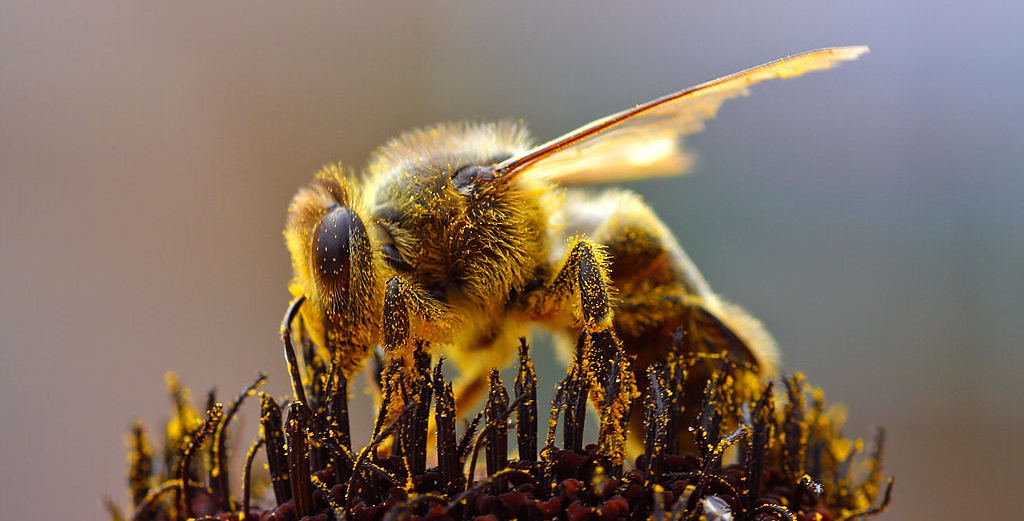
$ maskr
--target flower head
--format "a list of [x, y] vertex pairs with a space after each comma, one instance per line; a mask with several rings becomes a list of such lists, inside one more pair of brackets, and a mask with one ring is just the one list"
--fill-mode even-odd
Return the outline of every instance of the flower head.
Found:
[[[782, 389], [760, 383], [754, 370], [713, 355], [688, 355], [670, 346], [664, 363], [647, 368], [647, 382], [635, 382], [627, 357], [620, 350], [603, 361], [574, 360], [556, 391], [543, 438], [538, 431], [537, 381], [525, 339], [520, 348], [519, 370], [511, 394], [494, 370], [484, 410], [460, 429], [452, 386], [421, 344], [409, 361], [393, 360], [379, 368], [380, 400], [371, 440], [355, 450], [349, 432], [348, 383], [337, 367], [306, 342], [302, 351], [305, 374], [291, 366], [295, 396], [281, 404], [258, 389], [263, 376], [226, 407], [209, 398], [204, 419], [195, 412], [175, 377], [167, 378], [176, 411], [168, 422], [162, 470], [154, 474], [153, 453], [143, 426], [135, 424], [130, 438], [129, 479], [134, 511], [130, 519], [141, 521], [189, 519], [331, 520], [370, 521], [408, 519], [435, 521], [454, 520], [567, 519], [571, 521], [656, 520], [842, 520], [880, 513], [888, 503], [892, 480], [882, 492], [881, 431], [869, 442], [844, 438], [840, 432], [845, 414], [837, 407], [826, 407], [822, 390], [809, 386], [799, 374], [782, 381]], [[261, 398], [260, 431], [249, 449], [241, 476], [228, 475], [225, 432], [244, 399], [253, 394]], [[645, 399], [643, 425], [643, 447], [629, 447], [630, 402]], [[600, 424], [596, 441], [583, 439], [588, 399], [599, 410]], [[251, 470], [260, 449], [265, 453], [270, 484], [255, 481]], [[589, 382], [583, 363], [602, 363], [607, 378]], [[686, 410], [684, 397], [695, 389], [702, 394], [698, 410]], [[514, 431], [516, 452], [509, 454], [510, 431]], [[243, 483], [237, 496], [228, 485], [231, 481]], [[115, 519], [126, 518], [111, 507]]]

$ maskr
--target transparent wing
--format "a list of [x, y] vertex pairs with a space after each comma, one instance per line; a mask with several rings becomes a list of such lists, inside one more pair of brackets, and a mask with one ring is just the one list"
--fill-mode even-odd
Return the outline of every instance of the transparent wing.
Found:
[[665, 96], [595, 121], [495, 166], [494, 178], [509, 178], [524, 174], [563, 184], [596, 183], [681, 174], [690, 168], [693, 161], [683, 147], [681, 136], [701, 131], [704, 121], [713, 117], [724, 100], [745, 94], [748, 86], [768, 79], [794, 77], [810, 71], [827, 69], [839, 62], [854, 59], [869, 50], [864, 46], [819, 49], [784, 58]]

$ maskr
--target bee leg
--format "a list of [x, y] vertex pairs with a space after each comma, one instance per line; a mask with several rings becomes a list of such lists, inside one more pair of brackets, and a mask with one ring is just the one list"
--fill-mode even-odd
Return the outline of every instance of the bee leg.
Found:
[[415, 341], [428, 341], [445, 337], [449, 334], [451, 318], [444, 304], [439, 301], [417, 285], [400, 276], [394, 276], [388, 282], [385, 290], [382, 323], [384, 352], [388, 359], [411, 357]]
[[602, 368], [590, 362], [611, 360], [610, 356], [592, 356], [596, 354], [611, 354], [619, 344], [612, 329], [613, 314], [609, 294], [609, 281], [603, 249], [590, 239], [580, 237], [573, 240], [568, 251], [551, 278], [520, 296], [516, 306], [522, 313], [514, 325], [504, 320], [501, 327], [475, 339], [469, 348], [449, 351], [461, 373], [454, 383], [457, 410], [461, 416], [469, 412], [487, 390], [490, 368], [507, 366], [515, 351], [510, 349], [519, 344], [517, 339], [526, 334], [526, 327], [529, 322], [542, 322], [557, 328], [574, 329], [580, 333], [580, 363], [592, 378], [603, 383], [607, 376], [607, 366]]
[[387, 283], [384, 300], [382, 327], [384, 340], [384, 350], [389, 358], [406, 355], [411, 351], [409, 304], [407, 300], [408, 290], [408, 285], [402, 278], [395, 276]]
[[[409, 380], [409, 372], [414, 365], [413, 332], [417, 319], [415, 315], [418, 309], [413, 285], [396, 275], [387, 282], [384, 294], [382, 325], [382, 349], [385, 360], [381, 360], [383, 367], [378, 379], [379, 390], [377, 407], [387, 407], [385, 415], [377, 419], [375, 430], [395, 420], [403, 409], [410, 390], [404, 386]], [[390, 439], [379, 445], [378, 450], [390, 451], [392, 448]]]
[[566, 306], [572, 308], [570, 312], [574, 319], [579, 318], [585, 330], [594, 331], [611, 328], [612, 318], [609, 293], [610, 280], [607, 274], [606, 260], [602, 248], [588, 238], [574, 238], [568, 252], [557, 268], [554, 277], [531, 297], [528, 305], [537, 319], [560, 321], [559, 316]]
[[[445, 338], [448, 333], [451, 318], [443, 304], [416, 285], [398, 275], [389, 280], [385, 288], [382, 320], [383, 352], [386, 359], [386, 366], [397, 362], [409, 369], [415, 364], [414, 356], [415, 346], [420, 345], [427, 346], [429, 341], [439, 338]], [[382, 382], [382, 386], [388, 386], [390, 382]]]
[[605, 253], [602, 247], [590, 239], [578, 237], [572, 240], [569, 250], [549, 284], [541, 288], [528, 304], [535, 319], [552, 324], [579, 330], [581, 342], [577, 343], [577, 358], [595, 387], [603, 387], [607, 374], [607, 365], [620, 343], [612, 328], [613, 312], [610, 300], [610, 281]]
[[459, 417], [466, 417], [472, 407], [478, 403], [487, 389], [488, 379], [489, 373], [482, 370], [471, 369], [469, 374], [460, 375], [454, 383], [455, 408]]
[[[636, 338], [638, 343], [643, 341], [644, 334], [651, 332], [633, 333], [642, 319], [649, 329], [656, 330], [666, 339], [677, 329], [681, 329], [687, 336], [687, 343], [689, 351], [721, 354], [737, 365], [748, 364], [769, 377], [774, 375], [778, 362], [774, 342], [759, 322], [737, 306], [723, 301], [716, 296], [710, 299], [687, 293], [679, 287], [674, 291], [665, 288], [652, 295], [638, 295], [626, 296], [618, 303], [616, 321], [625, 343], [629, 344], [631, 339]], [[661, 359], [661, 353], [655, 353], [659, 357], [649, 360], [642, 356], [645, 366]]]
[[456, 407], [460, 417], [464, 417], [471, 413], [489, 387], [491, 369], [509, 366], [516, 351], [510, 349], [518, 345], [520, 338], [526, 335], [525, 324], [521, 326], [509, 320], [505, 320], [470, 343], [446, 351], [459, 371], [459, 375], [453, 383], [455, 393]]

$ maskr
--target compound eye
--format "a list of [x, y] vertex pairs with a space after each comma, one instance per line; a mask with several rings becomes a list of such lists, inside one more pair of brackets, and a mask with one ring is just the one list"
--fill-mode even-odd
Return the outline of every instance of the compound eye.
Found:
[[350, 235], [353, 230], [361, 227], [361, 222], [353, 211], [339, 204], [333, 204], [322, 218], [316, 229], [312, 243], [312, 257], [313, 265], [317, 279], [323, 285], [336, 288], [347, 286], [350, 278], [351, 265], [350, 252]]
[[455, 187], [458, 192], [463, 195], [469, 195], [474, 192], [479, 182], [486, 182], [494, 179], [494, 171], [493, 167], [487, 166], [468, 166], [456, 170], [452, 175], [452, 180]]

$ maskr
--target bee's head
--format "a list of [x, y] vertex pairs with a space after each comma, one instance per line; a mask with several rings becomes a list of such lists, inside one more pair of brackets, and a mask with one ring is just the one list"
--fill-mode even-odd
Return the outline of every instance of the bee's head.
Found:
[[329, 166], [319, 173], [314, 182], [297, 193], [290, 207], [285, 232], [286, 241], [291, 255], [294, 274], [290, 289], [294, 296], [306, 296], [308, 300], [301, 310], [304, 321], [314, 341], [321, 346], [329, 345], [332, 332], [324, 330], [323, 324], [331, 324], [339, 329], [336, 335], [371, 344], [381, 304], [379, 279], [380, 261], [375, 257], [374, 242], [366, 218], [368, 212], [360, 204], [350, 176], [339, 167]]

